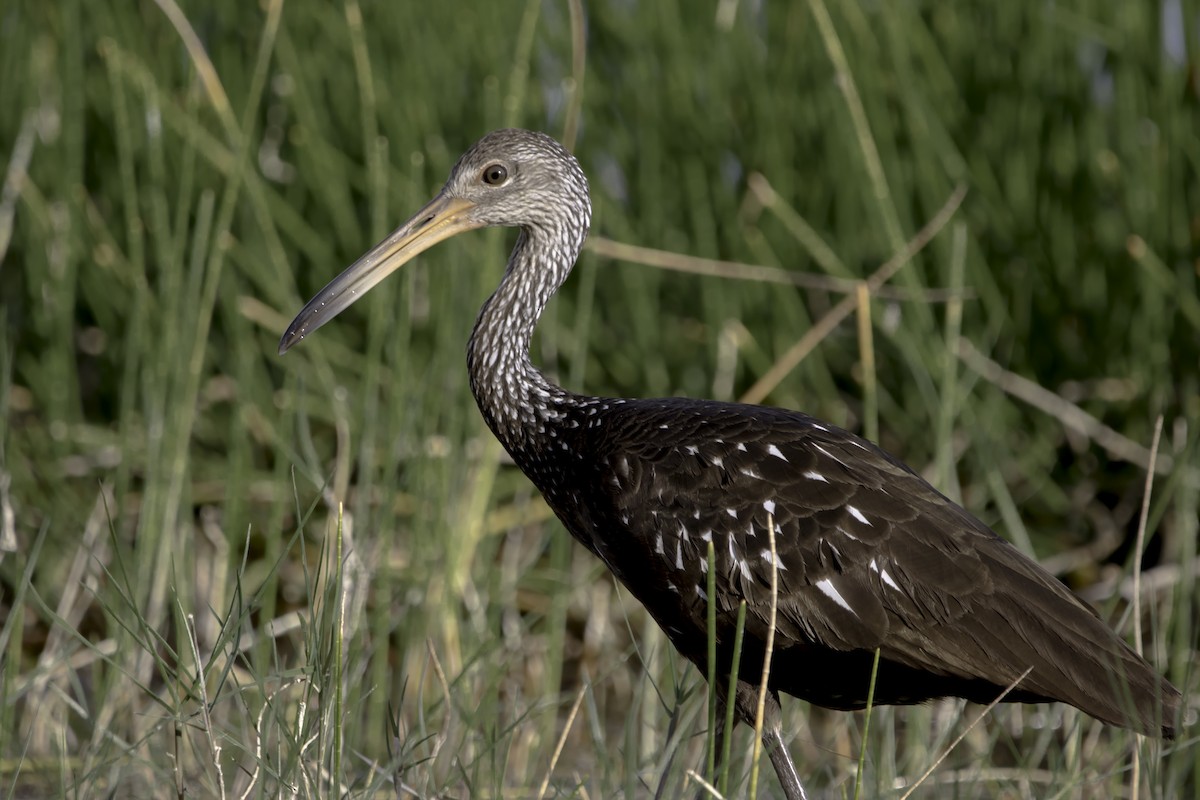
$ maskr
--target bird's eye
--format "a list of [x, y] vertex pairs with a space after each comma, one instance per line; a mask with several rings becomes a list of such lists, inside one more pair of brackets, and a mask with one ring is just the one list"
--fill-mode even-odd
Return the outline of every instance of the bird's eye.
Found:
[[483, 170], [482, 177], [483, 182], [489, 185], [495, 186], [503, 184], [508, 179], [508, 171], [505, 166], [498, 164], [493, 164], [488, 166]]

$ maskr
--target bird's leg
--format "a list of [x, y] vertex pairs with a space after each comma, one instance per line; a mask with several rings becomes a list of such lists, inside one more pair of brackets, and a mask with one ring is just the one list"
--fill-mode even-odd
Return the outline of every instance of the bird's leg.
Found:
[[[796, 768], [782, 737], [782, 712], [777, 691], [772, 689], [766, 694], [762, 732], [762, 743], [772, 763], [786, 800], [809, 800], [798, 775]], [[757, 710], [759, 687], [746, 681], [738, 681], [735, 697], [737, 717], [754, 729]], [[730, 735], [729, 731], [720, 730], [721, 737], [717, 743], [722, 743], [724, 735]]]
[[[799, 778], [794, 764], [782, 738], [780, 726], [777, 724], [765, 729], [763, 733], [763, 745], [769, 756], [787, 800], [808, 800], [807, 795]], [[713, 785], [719, 785], [724, 749], [724, 739], [730, 733], [725, 726], [725, 705], [724, 698], [718, 699], [716, 726], [710, 735], [715, 736], [715, 759], [714, 774], [705, 777], [713, 781]], [[706, 788], [702, 787], [697, 791], [696, 800], [712, 800], [712, 795]]]
[[763, 745], [769, 756], [787, 800], [807, 800], [807, 795], [799, 778], [794, 764], [782, 738], [780, 726], [778, 724], [765, 728], [763, 732]]
[[[767, 693], [763, 710], [762, 743], [770, 759], [787, 800], [809, 800], [782, 737], [782, 711], [777, 690], [771, 689]], [[757, 714], [759, 687], [744, 681], [739, 681], [737, 692], [738, 711], [751, 727], [754, 727]]]

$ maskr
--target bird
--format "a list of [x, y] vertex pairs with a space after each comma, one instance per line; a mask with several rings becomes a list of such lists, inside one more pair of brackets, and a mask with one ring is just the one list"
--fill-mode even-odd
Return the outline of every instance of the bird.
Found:
[[[1182, 695], [1056, 578], [877, 444], [804, 413], [780, 408], [685, 398], [637, 399], [580, 395], [551, 382], [530, 360], [530, 341], [544, 307], [567, 279], [584, 245], [592, 219], [588, 180], [576, 158], [550, 135], [507, 128], [484, 135], [459, 158], [443, 188], [428, 204], [329, 283], [299, 312], [280, 340], [280, 356], [419, 253], [461, 232], [495, 225], [519, 229], [500, 284], [479, 310], [467, 348], [470, 388], [487, 425], [574, 538], [601, 560], [656, 621], [676, 650], [708, 674], [708, 609], [715, 605], [717, 697], [735, 707], [735, 721], [755, 725], [763, 664], [771, 652], [762, 720], [762, 743], [788, 800], [807, 797], [783, 738], [780, 693], [836, 710], [862, 709], [869, 703], [903, 705], [954, 696], [977, 702], [1065, 702], [1103, 722], [1151, 736], [1173, 738]], [[742, 648], [734, 652], [740, 606], [745, 606]], [[737, 659], [737, 683], [728, 686]]]

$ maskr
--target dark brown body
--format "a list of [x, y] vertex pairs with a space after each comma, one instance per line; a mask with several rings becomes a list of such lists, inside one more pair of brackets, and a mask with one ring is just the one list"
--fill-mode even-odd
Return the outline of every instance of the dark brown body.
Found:
[[950, 695], [990, 703], [1027, 669], [1033, 669], [1005, 699], [1022, 702], [1063, 701], [1103, 721], [1153, 735], [1173, 735], [1180, 694], [1060, 582], [888, 454], [856, 436], [798, 413], [763, 407], [688, 400], [580, 400], [546, 453], [514, 447], [511, 455], [537, 485], [570, 532], [600, 557], [655, 618], [679, 651], [707, 672], [706, 541], [714, 542], [721, 669], [729, 672], [736, 605], [744, 598], [749, 606], [740, 675], [755, 680], [760, 673], [770, 607], [769, 517], [775, 526], [778, 591], [777, 625], [770, 687], [828, 708], [853, 710], [865, 706], [875, 648], [881, 651], [874, 703], [907, 704]]

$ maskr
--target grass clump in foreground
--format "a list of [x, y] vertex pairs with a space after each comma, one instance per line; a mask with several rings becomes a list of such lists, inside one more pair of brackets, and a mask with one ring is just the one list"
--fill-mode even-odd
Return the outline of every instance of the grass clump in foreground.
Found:
[[[811, 3], [736, 11], [730, 24], [658, 4], [589, 4], [584, 51], [567, 9], [535, 2], [490, 3], [466, 13], [448, 5], [278, 4], [17, 3], [0, 26], [0, 146], [6, 165], [0, 224], [0, 791], [17, 796], [648, 796], [676, 796], [707, 760], [708, 705], [701, 676], [673, 653], [652, 622], [559, 527], [486, 433], [471, 402], [461, 355], [474, 311], [498, 279], [509, 239], [486, 233], [435, 250], [286, 360], [275, 356], [276, 339], [298, 304], [429, 195], [463, 147], [487, 129], [515, 123], [557, 132], [579, 121], [578, 152], [594, 183], [597, 239], [542, 325], [535, 358], [573, 388], [612, 395], [755, 396], [870, 433], [1032, 552], [1132, 632], [1133, 563], [1154, 419], [1166, 420], [1145, 527], [1140, 619], [1147, 656], [1193, 699], [1196, 687], [1197, 432], [1200, 347], [1193, 232], [1197, 107], [1185, 67], [1161, 40], [1155, 6], [1069, 12], [1016, 2], [999, 9]], [[1059, 706], [998, 708], [953, 748], [916, 794], [978, 796], [1188, 797], [1200, 781], [1194, 730], [1169, 745], [1138, 741]], [[977, 714], [955, 703], [854, 715], [830, 713], [787, 703], [792, 750], [811, 788], [853, 795], [862, 758], [861, 796], [902, 796]], [[855, 317], [808, 341], [802, 337], [939, 210], [961, 183], [970, 191], [947, 228], [889, 284], [853, 302]], [[749, 787], [751, 737], [737, 732], [724, 784], [732, 797]], [[754, 279], [673, 274], [635, 262], [649, 261]], [[624, 242], [668, 252], [629, 254]]]

